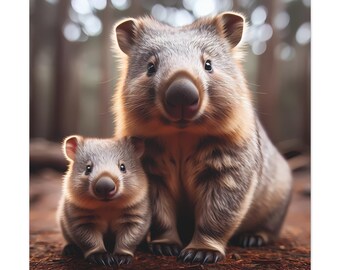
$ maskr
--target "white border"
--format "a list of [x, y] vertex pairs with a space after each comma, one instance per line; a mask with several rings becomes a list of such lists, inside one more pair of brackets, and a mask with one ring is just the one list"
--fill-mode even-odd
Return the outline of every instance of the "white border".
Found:
[[2, 13], [0, 18], [1, 32], [1, 45], [0, 49], [1, 57], [1, 103], [0, 107], [1, 123], [1, 183], [0, 208], [1, 220], [0, 224], [1, 238], [0, 252], [2, 260], [1, 263], [3, 269], [29, 269], [29, 142], [29, 46], [29, 1], [2, 1], [1, 6]]
[[311, 230], [312, 228], [311, 249], [312, 258], [311, 263], [312, 269], [336, 269], [339, 265], [339, 235], [340, 223], [339, 219], [340, 207], [340, 175], [338, 171], [340, 167], [340, 150], [339, 146], [340, 142], [340, 134], [339, 130], [340, 122], [340, 101], [339, 97], [340, 87], [340, 60], [339, 56], [340, 46], [339, 38], [340, 29], [339, 21], [340, 17], [339, 8], [339, 1], [312, 1], [311, 8], [312, 21], [311, 25], [312, 31], [312, 37], [311, 80], [311, 137], [312, 145], [311, 150], [312, 208]]

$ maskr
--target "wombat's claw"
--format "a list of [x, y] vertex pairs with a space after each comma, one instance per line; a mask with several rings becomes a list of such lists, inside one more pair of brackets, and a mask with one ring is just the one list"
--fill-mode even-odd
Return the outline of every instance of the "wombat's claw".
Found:
[[216, 263], [225, 257], [220, 252], [216, 251], [208, 250], [184, 249], [180, 254], [177, 259], [177, 261], [181, 261], [185, 263], [196, 263], [203, 264]]
[[95, 253], [90, 255], [87, 259], [89, 261], [92, 263], [93, 263], [106, 266], [113, 266], [117, 265], [117, 263], [114, 258], [111, 254], [107, 252], [102, 252], [104, 253]]
[[133, 257], [131, 255], [127, 255], [115, 254], [114, 256], [114, 260], [116, 261], [118, 265], [126, 264], [130, 264], [132, 261]]
[[80, 248], [77, 246], [73, 244], [68, 244], [63, 248], [62, 255], [65, 256], [82, 256], [82, 252]]
[[235, 245], [243, 247], [259, 247], [264, 245], [265, 243], [265, 242], [262, 236], [255, 234], [244, 234], [237, 236], [234, 240], [233, 238], [231, 242], [234, 246]]
[[160, 243], [156, 244], [150, 244], [149, 247], [152, 253], [156, 255], [167, 256], [178, 256], [180, 252], [181, 248], [179, 245], [175, 244], [169, 244]]

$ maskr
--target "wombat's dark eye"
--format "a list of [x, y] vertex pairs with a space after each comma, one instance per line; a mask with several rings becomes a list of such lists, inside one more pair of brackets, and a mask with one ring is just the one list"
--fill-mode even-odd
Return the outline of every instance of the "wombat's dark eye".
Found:
[[85, 175], [89, 175], [92, 171], [92, 165], [86, 165], [85, 174]]
[[154, 64], [150, 62], [149, 64], [148, 62], [147, 69], [147, 76], [151, 76], [156, 72], [156, 68]]
[[205, 65], [205, 70], [209, 72], [212, 72], [212, 65], [210, 60], [206, 60]]
[[126, 172], [126, 168], [124, 164], [123, 163], [119, 165], [120, 171], [124, 173]]

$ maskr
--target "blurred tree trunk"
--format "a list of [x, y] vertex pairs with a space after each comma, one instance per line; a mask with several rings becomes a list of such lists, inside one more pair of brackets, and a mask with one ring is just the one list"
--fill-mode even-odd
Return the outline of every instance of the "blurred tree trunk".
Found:
[[40, 120], [39, 115], [38, 107], [39, 101], [39, 95], [37, 95], [37, 88], [36, 69], [36, 65], [38, 53], [42, 46], [41, 33], [42, 32], [41, 15], [43, 11], [43, 1], [37, 1], [29, 8], [33, 8], [30, 15], [30, 41], [30, 45], [29, 74], [29, 85], [30, 99], [29, 108], [30, 134], [30, 138], [38, 136], [38, 128]]
[[[108, 137], [113, 135], [114, 126], [111, 107], [112, 105], [112, 96], [114, 91], [114, 87], [113, 83], [115, 78], [117, 78], [116, 74], [112, 74], [113, 56], [111, 49], [112, 40], [111, 36], [113, 24], [115, 18], [119, 17], [118, 11], [111, 6], [109, 2], [103, 11], [99, 13], [100, 18], [103, 24], [103, 28], [101, 36], [101, 46], [100, 50], [101, 66], [101, 77], [99, 94], [100, 120], [99, 130], [100, 136]], [[142, 14], [143, 12], [142, 1], [132, 1], [131, 6], [129, 10], [129, 16], [134, 17]]]
[[[278, 109], [279, 101], [278, 101], [280, 85], [279, 84], [279, 67], [275, 58], [274, 51], [276, 46], [279, 42], [279, 34], [274, 29], [271, 39], [267, 41], [267, 48], [264, 54], [259, 57], [258, 72], [258, 78], [259, 92], [263, 93], [258, 98], [258, 110], [260, 119], [271, 140], [275, 143], [279, 138], [280, 131], [279, 129], [280, 125], [279, 120]], [[281, 1], [263, 0], [261, 3], [267, 8], [268, 12], [267, 22], [272, 26], [275, 17], [283, 8]]]
[[54, 91], [52, 120], [50, 124], [51, 126], [50, 131], [51, 129], [50, 139], [59, 141], [66, 135], [63, 133], [63, 129], [64, 125], [63, 122], [68, 120], [68, 118], [64, 116], [65, 98], [68, 90], [67, 83], [69, 79], [69, 75], [70, 71], [69, 66], [70, 61], [69, 56], [68, 43], [63, 34], [63, 27], [65, 22], [68, 15], [69, 1], [59, 1], [57, 7], [58, 11], [56, 31], [56, 42], [54, 66], [55, 72], [55, 84], [54, 82], [55, 87]]
[[68, 47], [67, 52], [68, 57], [65, 59], [68, 71], [68, 80], [65, 84], [65, 87], [63, 107], [65, 108], [62, 112], [62, 131], [62, 136], [64, 137], [73, 134], [78, 133], [79, 123], [79, 114], [80, 94], [81, 90], [80, 83], [80, 78], [78, 70], [83, 63], [79, 59], [79, 55], [81, 54], [83, 47], [79, 42], [68, 43]]
[[[301, 86], [303, 90], [301, 94], [302, 94], [303, 111], [303, 127], [302, 138], [304, 145], [304, 150], [309, 152], [310, 150], [311, 136], [310, 132], [311, 124], [311, 93], [310, 95], [311, 87], [311, 47], [310, 43], [306, 45], [306, 49], [302, 51], [304, 52], [303, 56], [304, 70], [304, 75], [302, 79]], [[310, 13], [310, 9], [304, 9], [303, 18], [304, 16], [304, 21], [308, 22], [312, 21], [310, 19], [311, 14]]]
[[100, 122], [99, 129], [100, 136], [107, 137], [113, 135], [113, 121], [111, 117], [111, 107], [112, 89], [113, 91], [111, 68], [112, 64], [111, 41], [112, 22], [113, 14], [113, 9], [107, 4], [106, 8], [102, 11], [100, 15], [103, 26], [103, 30], [101, 36], [101, 43], [100, 54], [101, 60], [101, 76], [99, 97], [100, 103], [99, 107]]
[[310, 71], [310, 45], [306, 45], [306, 49], [304, 54], [304, 74], [302, 83], [302, 87], [303, 91], [302, 90], [303, 114], [303, 132], [302, 136], [305, 150], [310, 152], [310, 130], [311, 126], [310, 123], [311, 119], [310, 114], [311, 113], [310, 108], [311, 110], [310, 103], [310, 78], [311, 80]]

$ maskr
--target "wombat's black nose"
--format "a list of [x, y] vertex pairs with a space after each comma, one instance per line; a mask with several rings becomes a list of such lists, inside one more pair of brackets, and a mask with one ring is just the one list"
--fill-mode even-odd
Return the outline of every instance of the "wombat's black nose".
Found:
[[165, 97], [166, 109], [170, 116], [176, 120], [180, 120], [182, 119], [189, 120], [194, 117], [197, 112], [199, 108], [198, 104], [199, 102], [199, 94], [198, 90], [192, 81], [186, 78], [180, 78], [173, 81], [168, 88], [165, 93]]
[[110, 195], [113, 195], [116, 188], [116, 186], [114, 182], [111, 178], [107, 177], [101, 177], [95, 184], [94, 190], [96, 194], [96, 195], [102, 198], [108, 198], [112, 196]]

